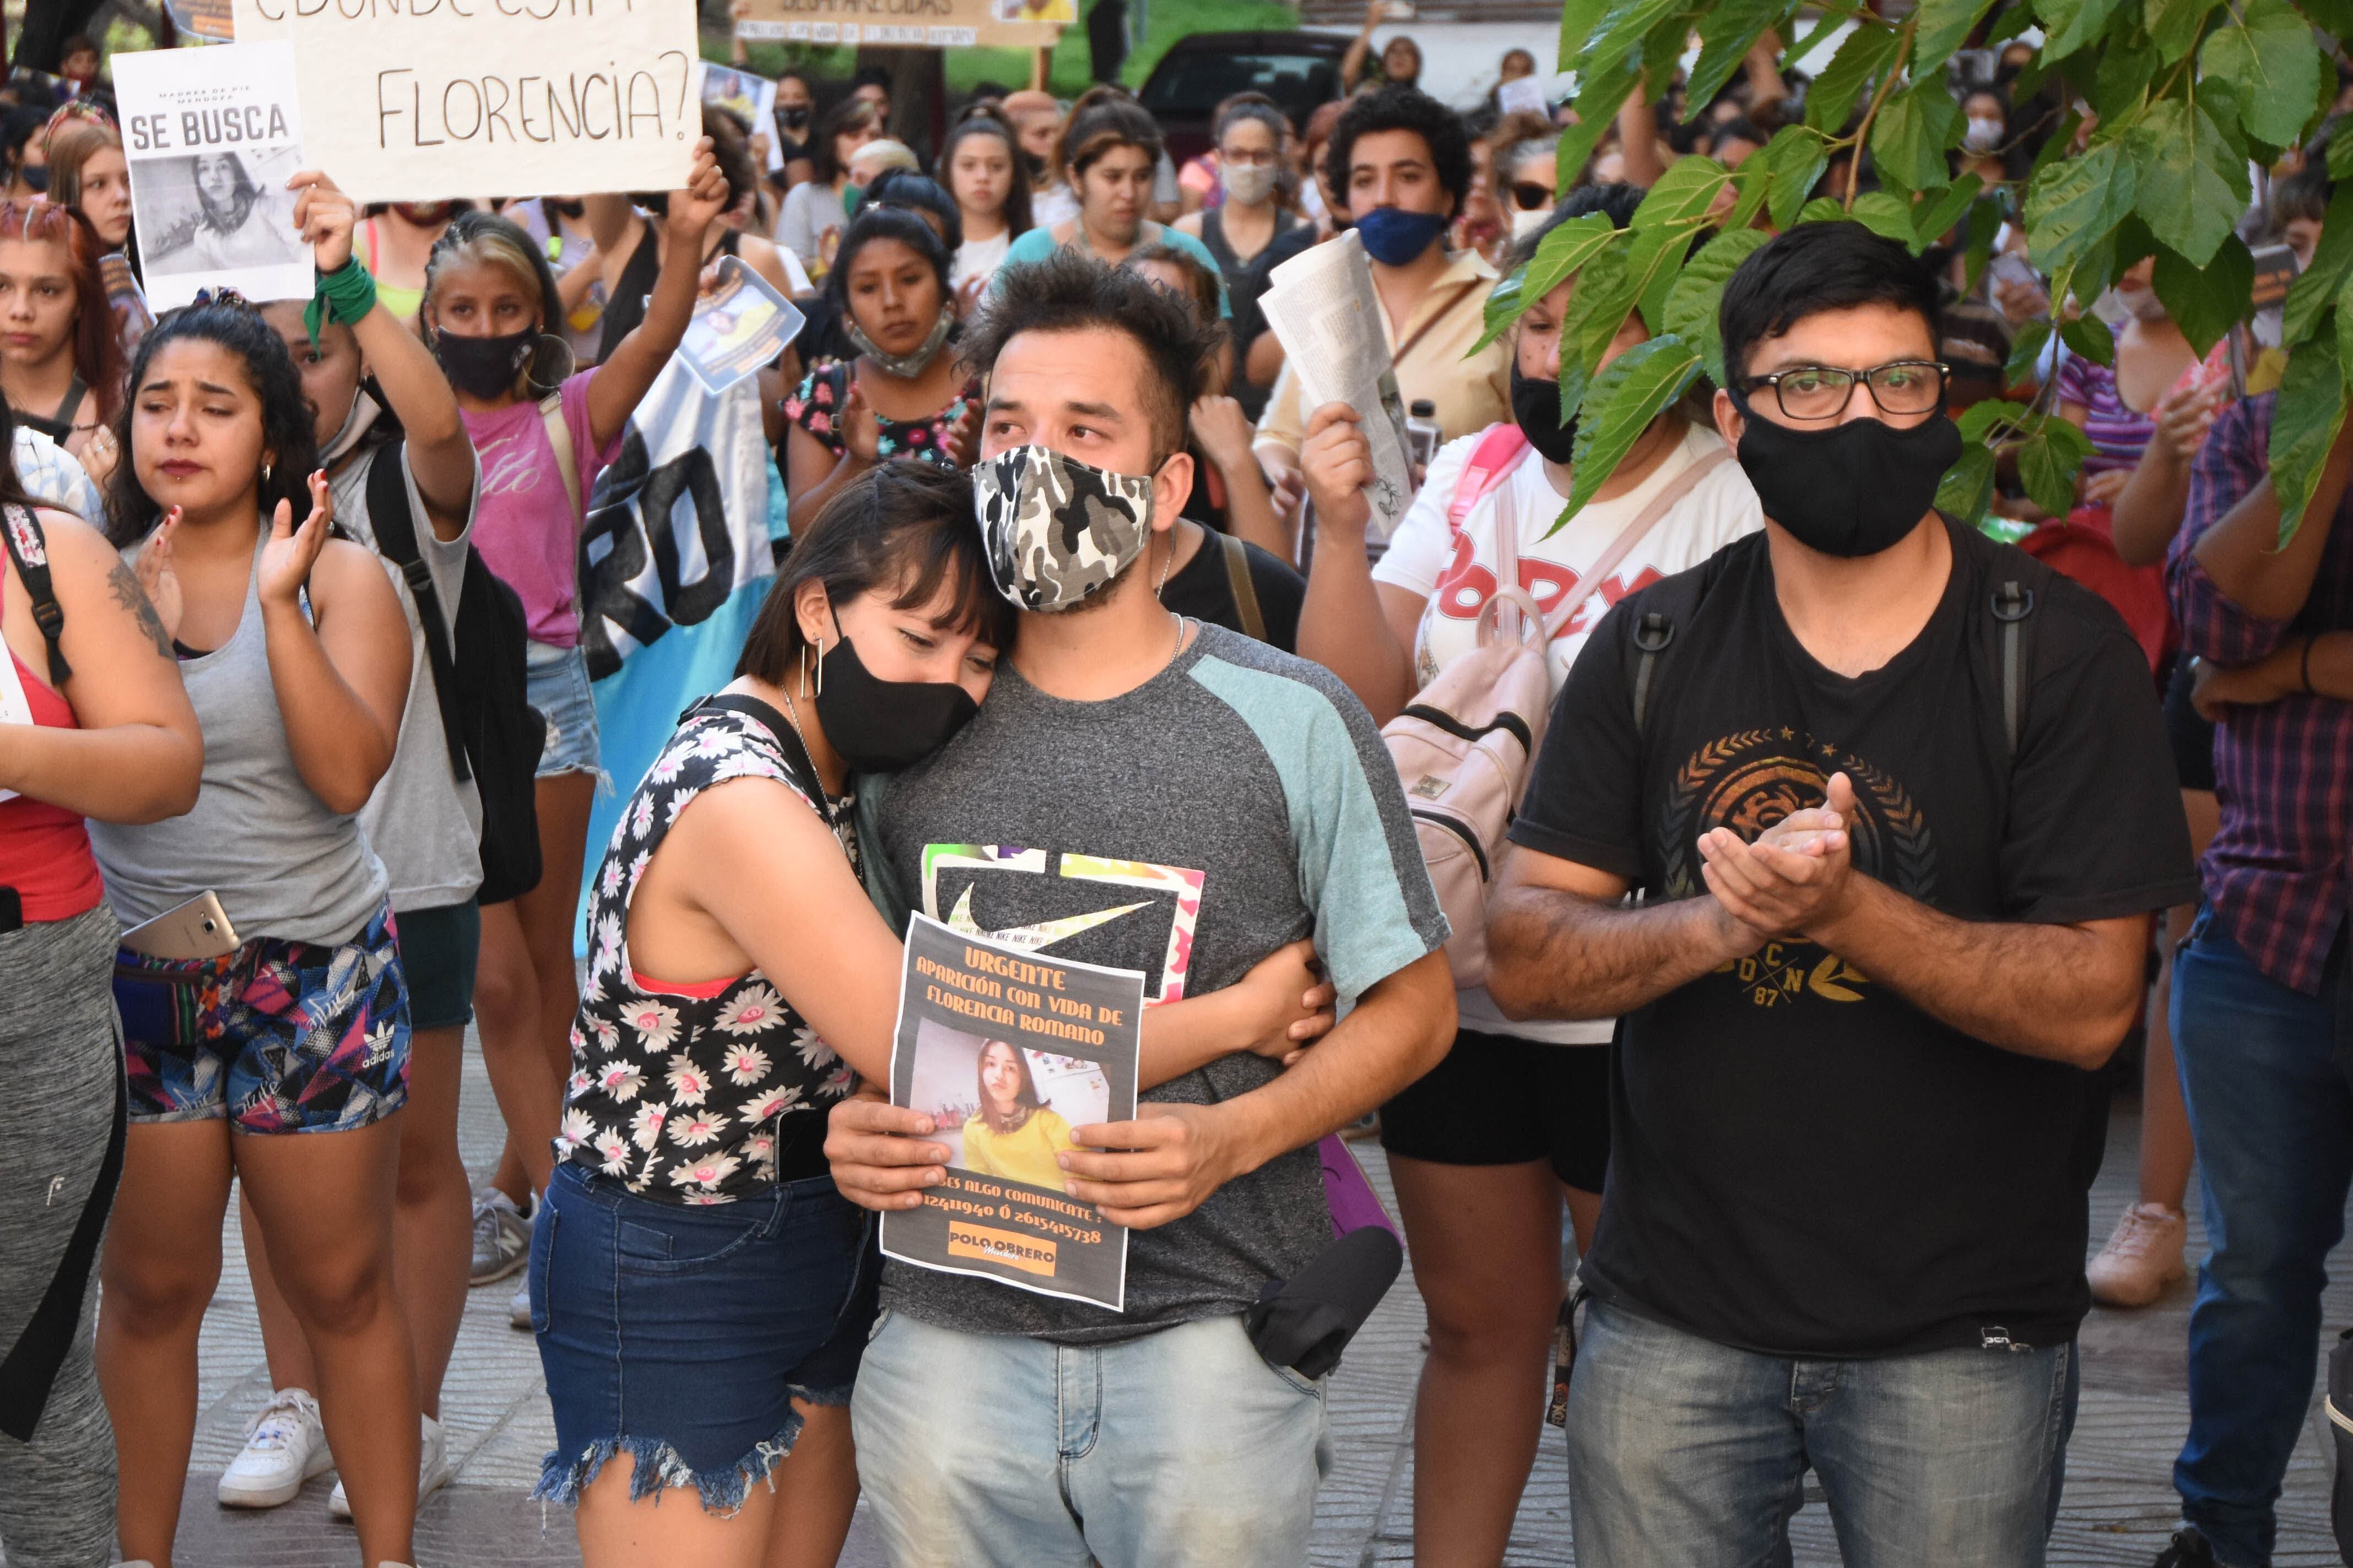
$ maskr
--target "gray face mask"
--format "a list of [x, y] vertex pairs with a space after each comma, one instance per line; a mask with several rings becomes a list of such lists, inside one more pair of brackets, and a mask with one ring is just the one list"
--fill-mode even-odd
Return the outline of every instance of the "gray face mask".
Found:
[[921, 376], [942, 351], [953, 324], [953, 314], [944, 308], [938, 320], [919, 348], [905, 355], [892, 355], [881, 350], [871, 340], [850, 313], [844, 312], [845, 334], [854, 346], [885, 373], [900, 379], [912, 379]]
[[1105, 588], [1143, 554], [1151, 535], [1153, 477], [1116, 474], [1087, 465], [1041, 446], [1032, 445], [1006, 450], [982, 462], [974, 471], [976, 509], [996, 588], [1018, 609], [1050, 612], [1071, 609]]

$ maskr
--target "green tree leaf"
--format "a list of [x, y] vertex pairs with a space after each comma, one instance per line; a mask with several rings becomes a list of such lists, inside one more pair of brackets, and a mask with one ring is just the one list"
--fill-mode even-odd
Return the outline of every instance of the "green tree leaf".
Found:
[[[2313, 261], [2291, 287], [2284, 305], [2284, 343], [2292, 348], [2313, 334], [2324, 312], [2329, 309], [2349, 270], [2353, 270], [2353, 181], [2338, 181], [2329, 203]], [[2353, 134], [2344, 139], [2353, 142]]]
[[2046, 320], [2035, 320], [2021, 327], [2013, 340], [2011, 352], [2005, 367], [2005, 383], [2017, 384], [2032, 378], [2041, 355], [2052, 334], [2052, 324]]
[[2123, 123], [2157, 81], [2161, 61], [2155, 47], [2139, 47], [2113, 42], [2103, 51], [2095, 70], [2091, 102], [2102, 123]]
[[2117, 142], [2112, 141], [2094, 145], [2084, 155], [2051, 164], [2027, 189], [2024, 215], [2031, 256], [2041, 268], [2052, 272], [2081, 257], [2088, 247], [2108, 233], [2133, 206], [2137, 188], [2135, 166]]
[[1719, 226], [1727, 230], [1751, 226], [1773, 189], [1773, 170], [1760, 156], [1753, 154], [1731, 172], [1736, 195], [1733, 208]]
[[1788, 8], [1785, 0], [1724, 0], [1706, 18], [1700, 54], [1690, 70], [1686, 90], [1686, 121], [1699, 114], [1740, 68], [1746, 56], [1764, 31]]
[[1501, 336], [1525, 310], [1530, 301], [1524, 291], [1528, 269], [1523, 266], [1507, 274], [1491, 291], [1483, 306], [1483, 329], [1481, 339], [1462, 356], [1467, 359], [1474, 357]]
[[1865, 84], [1892, 66], [1901, 44], [1901, 33], [1882, 24], [1867, 20], [1858, 24], [1808, 89], [1804, 122], [1830, 135], [1841, 132]]
[[1723, 362], [1718, 314], [1723, 289], [1738, 266], [1770, 237], [1756, 228], [1730, 229], [1711, 238], [1683, 268], [1667, 295], [1663, 317], [1664, 330], [1694, 346], [1701, 354], [1709, 377], [1719, 386], [1726, 385], [1726, 368]]
[[2036, 0], [2035, 9], [2044, 23], [2047, 37], [2041, 54], [2046, 61], [2063, 59], [2096, 38], [2105, 28], [2120, 0]]
[[2164, 64], [2169, 66], [2180, 59], [2195, 45], [2203, 24], [2215, 8], [2215, 0], [2143, 0], [2142, 23]]
[[1976, 174], [1966, 174], [1934, 199], [1921, 202], [1914, 207], [1915, 232], [1909, 243], [1915, 255], [1936, 243], [1969, 212], [1981, 188], [1981, 182]]
[[2086, 314], [2064, 321], [2061, 328], [2061, 337], [2067, 347], [2077, 355], [2105, 366], [2113, 366], [2115, 363], [2115, 344], [2111, 330], [2098, 317]]
[[2321, 472], [2327, 453], [2337, 438], [2346, 415], [2346, 390], [2340, 367], [2337, 331], [2320, 331], [2291, 351], [2274, 407], [2268, 450], [2273, 482], [2281, 514], [2278, 542], [2282, 548], [2294, 537]]
[[1615, 358], [1595, 376], [1583, 399], [1574, 451], [1571, 496], [1552, 531], [1556, 531], [1590, 500], [1654, 417], [1682, 395], [1702, 371], [1700, 355], [1689, 345], [1672, 334], [1651, 339]]
[[1678, 226], [1687, 234], [1703, 225], [1707, 211], [1733, 178], [1728, 171], [1712, 158], [1688, 155], [1674, 162], [1641, 200], [1630, 224], [1637, 233]]
[[1885, 100], [1873, 122], [1869, 144], [1878, 173], [1915, 191], [1943, 187], [1950, 181], [1944, 151], [1957, 141], [1961, 107], [1944, 83], [1941, 72], [1932, 72]]
[[1991, 197], [1979, 197], [1969, 208], [1964, 256], [1964, 293], [1974, 294], [1978, 289], [2006, 215], [2001, 200]]
[[2239, 17], [2227, 13], [2198, 54], [2203, 72], [2230, 80], [2236, 88], [2241, 120], [2249, 132], [2266, 142], [2283, 145], [2297, 141], [2314, 101], [2323, 58], [2308, 24], [2282, 0], [2247, 0]]
[[2034, 417], [2032, 409], [2027, 405], [2010, 401], [1989, 399], [1978, 403], [1965, 410], [1957, 422], [1965, 442], [1981, 446], [1989, 435], [1998, 430], [2024, 427]]
[[1562, 15], [1560, 37], [1557, 58], [1564, 65], [1579, 60], [1599, 28], [1602, 18], [1609, 8], [1609, 0], [1565, 0]]
[[1770, 168], [1772, 184], [1767, 201], [1768, 214], [1778, 227], [1788, 227], [1795, 220], [1828, 163], [1827, 143], [1809, 127], [1792, 124], [1778, 132], [1765, 148], [1750, 157], [1748, 163], [1765, 163]]
[[1876, 234], [1909, 246], [1915, 237], [1914, 222], [1910, 205], [1900, 197], [1883, 190], [1863, 193], [1855, 202], [1852, 216]]
[[1796, 222], [1800, 223], [1822, 221], [1844, 221], [1848, 215], [1841, 201], [1837, 197], [1823, 196], [1807, 201], [1797, 215]]
[[1995, 454], [1981, 446], [1970, 446], [1940, 481], [1934, 502], [1938, 510], [1973, 525], [1989, 510], [1993, 497], [1997, 466]]
[[1595, 28], [1579, 58], [1580, 68], [1587, 70], [1620, 62], [1652, 28], [1673, 11], [1678, 0], [1611, 0]]
[[2199, 354], [2202, 356], [2250, 310], [2254, 263], [2246, 246], [2235, 234], [2229, 237], [2205, 268], [2196, 268], [2168, 247], [2158, 247], [2152, 283], [2158, 297]]
[[1636, 84], [1639, 76], [1630, 56], [1611, 65], [1582, 72], [1580, 89], [1574, 107], [1577, 123], [1563, 129], [1556, 144], [1556, 163], [1563, 184], [1578, 178], [1602, 137], [1612, 131], [1619, 110]]
[[2029, 496], [2043, 511], [2063, 517], [2073, 509], [2075, 478], [2083, 460], [2093, 450], [2086, 436], [2067, 419], [2046, 415], [2017, 447], [2016, 458], [2020, 479]]
[[2327, 152], [2327, 166], [2331, 182], [2353, 179], [2353, 134], [2332, 135]]
[[1580, 273], [1563, 319], [1561, 331], [1564, 386], [1567, 382], [1567, 365], [1573, 357], [1588, 378], [1599, 368], [1599, 361], [1640, 299], [1642, 279], [1630, 276], [1630, 234], [1622, 234], [1589, 259]]
[[2298, 7], [2306, 17], [2338, 41], [2353, 38], [2353, 0], [2297, 0]]
[[1527, 303], [1532, 305], [1570, 278], [1609, 243], [1617, 232], [1607, 215], [1593, 213], [1563, 221], [1541, 240], [1526, 268], [1524, 287]]
[[2251, 194], [2244, 161], [2234, 154], [2203, 109], [2175, 98], [2152, 103], [2126, 136], [2136, 177], [2136, 207], [2151, 229], [2191, 263], [2202, 267], [2211, 259], [2246, 208]]
[[1962, 44], [1978, 21], [1990, 7], [1993, 0], [1921, 0], [1915, 13], [1918, 18], [1912, 58], [1915, 76], [1921, 76], [1938, 71]]

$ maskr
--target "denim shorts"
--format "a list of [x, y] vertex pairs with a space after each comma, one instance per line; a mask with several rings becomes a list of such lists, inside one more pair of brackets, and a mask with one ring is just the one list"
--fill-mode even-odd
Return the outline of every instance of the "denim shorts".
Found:
[[548, 731], [536, 773], [540, 778], [573, 772], [586, 772], [603, 779], [596, 713], [584, 651], [577, 647], [558, 647], [533, 640], [527, 644], [527, 700], [546, 721]]
[[803, 1421], [792, 1404], [847, 1405], [877, 1305], [878, 1262], [866, 1214], [846, 1201], [827, 1174], [779, 1184], [769, 1194], [712, 1206], [689, 1206], [633, 1196], [616, 1180], [559, 1163], [533, 1226], [529, 1280], [531, 1308], [557, 1433], [533, 1496], [573, 1503], [617, 1452], [633, 1457], [632, 1499], [671, 1487], [695, 1487], [707, 1511], [728, 1512], [789, 1453]]
[[358, 933], [335, 947], [268, 938], [251, 940], [222, 957], [195, 961], [164, 960], [120, 948], [112, 989], [121, 1019], [131, 1122], [152, 1123], [228, 1120], [237, 1131], [259, 1134], [357, 1131], [398, 1110], [406, 1101], [410, 1036], [408, 999], [393, 915], [381, 907]]

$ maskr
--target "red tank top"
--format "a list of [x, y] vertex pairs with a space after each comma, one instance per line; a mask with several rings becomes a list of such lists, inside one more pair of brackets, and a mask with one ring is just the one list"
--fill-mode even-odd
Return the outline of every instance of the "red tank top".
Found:
[[[21, 795], [0, 802], [0, 886], [15, 887], [21, 898], [24, 920], [28, 922], [64, 921], [87, 911], [102, 900], [103, 886], [80, 815]], [[6, 653], [23, 688], [34, 724], [57, 728], [78, 728], [71, 706], [10, 650]]]

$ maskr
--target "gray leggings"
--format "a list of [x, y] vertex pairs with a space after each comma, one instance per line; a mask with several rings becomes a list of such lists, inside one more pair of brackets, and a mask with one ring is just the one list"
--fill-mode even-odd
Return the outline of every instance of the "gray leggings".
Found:
[[[0, 1357], [15, 1346], [48, 1289], [100, 1173], [111, 1129], [121, 1055], [111, 986], [117, 922], [104, 904], [84, 915], [0, 935]], [[102, 1568], [112, 1561], [116, 1468], [113, 1437], [93, 1369], [94, 1266], [72, 1341], [29, 1443], [0, 1433], [0, 1540], [9, 1568]]]

